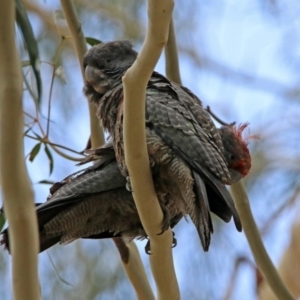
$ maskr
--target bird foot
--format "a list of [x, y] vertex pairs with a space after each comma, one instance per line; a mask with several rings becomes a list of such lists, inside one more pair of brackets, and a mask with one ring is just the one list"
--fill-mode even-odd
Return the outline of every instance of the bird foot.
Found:
[[7, 234], [3, 233], [2, 234], [0, 242], [0, 246], [4, 245], [4, 249], [9, 251], [8, 246], [8, 238]]
[[150, 156], [149, 155], [149, 160], [150, 166], [152, 169], [155, 165], [155, 162], [153, 158]]
[[173, 248], [177, 246], [177, 239], [175, 237], [175, 233], [172, 231], [173, 236], [172, 247]]
[[133, 192], [132, 189], [131, 183], [130, 176], [127, 176], [126, 179], [126, 190], [132, 193]]
[[[147, 245], [146, 243], [145, 250], [146, 254], [151, 255], [151, 253], [150, 240], [148, 240]], [[173, 236], [172, 247], [173, 248], [177, 246], [177, 239], [175, 237], [175, 233], [172, 231]]]

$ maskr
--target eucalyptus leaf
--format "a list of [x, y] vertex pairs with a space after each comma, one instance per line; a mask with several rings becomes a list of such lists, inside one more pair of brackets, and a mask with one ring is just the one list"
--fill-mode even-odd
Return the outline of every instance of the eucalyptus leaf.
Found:
[[103, 42], [99, 40], [91, 37], [86, 37], [86, 41], [89, 45], [93, 46], [101, 43]]
[[38, 92], [37, 99], [38, 103], [36, 104], [39, 106], [41, 99], [42, 87], [42, 83], [40, 73], [40, 62], [38, 49], [38, 45], [33, 33], [32, 27], [29, 20], [26, 10], [21, 0], [15, 0], [16, 6], [16, 20], [19, 27], [21, 31], [23, 36], [24, 42], [26, 44], [30, 60], [30, 64], [31, 64], [36, 81], [37, 89], [37, 94]]
[[56, 183], [54, 181], [46, 180], [42, 180], [36, 183], [43, 184], [47, 184], [52, 185]]
[[45, 143], [45, 147], [44, 149], [47, 156], [49, 160], [50, 174], [51, 175], [53, 171], [54, 163], [53, 157], [47, 145]]
[[34, 162], [33, 161], [38, 153], [39, 153], [41, 145], [41, 143], [37, 143], [33, 148], [30, 153], [29, 160], [30, 162]]

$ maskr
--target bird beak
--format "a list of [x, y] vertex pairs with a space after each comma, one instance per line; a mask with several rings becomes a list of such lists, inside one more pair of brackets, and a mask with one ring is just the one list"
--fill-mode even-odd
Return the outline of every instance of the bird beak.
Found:
[[95, 90], [97, 92], [100, 94], [104, 94], [108, 89], [108, 82], [107, 82], [105, 74], [100, 70], [92, 66], [87, 65], [85, 69], [85, 76], [86, 82], [92, 86]]
[[242, 179], [243, 177], [241, 173], [233, 169], [229, 169], [229, 170], [231, 177], [230, 185], [236, 183]]

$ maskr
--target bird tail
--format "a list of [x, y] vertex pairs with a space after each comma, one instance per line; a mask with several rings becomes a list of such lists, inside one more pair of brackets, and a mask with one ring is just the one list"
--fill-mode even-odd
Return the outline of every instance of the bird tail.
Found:
[[[198, 232], [201, 242], [204, 251], [208, 251], [210, 243], [211, 233], [213, 233], [213, 227], [211, 218], [210, 213], [210, 208], [206, 190], [205, 184], [201, 177], [194, 170], [193, 172], [194, 182], [194, 186], [196, 197], [193, 210], [194, 214], [189, 214]], [[196, 216], [193, 215], [196, 214]]]

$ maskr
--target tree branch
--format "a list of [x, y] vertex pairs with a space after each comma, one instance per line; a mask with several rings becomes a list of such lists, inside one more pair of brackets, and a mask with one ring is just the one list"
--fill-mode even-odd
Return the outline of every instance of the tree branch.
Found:
[[274, 293], [278, 299], [283, 300], [290, 300], [294, 299], [293, 297], [281, 279], [268, 254], [263, 244], [257, 227], [252, 214], [247, 194], [241, 182], [239, 182], [231, 186], [231, 191], [234, 198], [237, 209], [240, 216], [243, 228], [249, 244], [258, 267], [262, 273], [265, 277]]
[[12, 258], [13, 288], [14, 299], [18, 300], [25, 299], [40, 300], [40, 294], [38, 280], [38, 238], [37, 221], [34, 204], [34, 197], [29, 177], [25, 166], [23, 150], [23, 129], [24, 125], [23, 121], [22, 100], [22, 77], [21, 66], [15, 43], [15, 8], [14, 1], [7, 0], [2, 2], [0, 13], [0, 98], [0, 152], [1, 184], [5, 210], [5, 214], [10, 226], [9, 232]]
[[[71, 33], [79, 62], [82, 74], [84, 80], [84, 72], [82, 62], [84, 54], [87, 52], [87, 47], [84, 35], [83, 34], [80, 21], [79, 20], [73, 4], [72, 0], [61, 0], [61, 5]], [[96, 148], [102, 145], [105, 141], [103, 131], [96, 116], [96, 111], [93, 105], [90, 102], [88, 103], [89, 107], [90, 121], [91, 137], [92, 147]]]
[[155, 298], [147, 278], [136, 244], [132, 241], [126, 244], [122, 238], [115, 238], [114, 241], [119, 251], [122, 261], [124, 269], [135, 290], [138, 300], [155, 300]]
[[[129, 260], [126, 264], [123, 260], [122, 262], [125, 270], [137, 294], [140, 298], [138, 299], [147, 299], [152, 300], [151, 293], [150, 295], [149, 288], [152, 294], [149, 284], [147, 285], [145, 280], [143, 280], [144, 274], [145, 272], [142, 265], [136, 266], [135, 264], [142, 260], [141, 259], [135, 245], [133, 240], [128, 248], [129, 254]], [[74, 41], [76, 51], [79, 61], [83, 78], [85, 78], [84, 73], [82, 62], [83, 57], [87, 50], [86, 42], [81, 29], [81, 24], [78, 19], [72, 0], [61, 0], [62, 7], [69, 27]], [[89, 103], [90, 118], [91, 134], [91, 140], [92, 148], [96, 148], [104, 144], [104, 136], [103, 131], [96, 116], [95, 110], [93, 106]], [[146, 295], [150, 296], [147, 298], [143, 297]], [[121, 255], [119, 247], [118, 249]]]
[[173, 6], [173, 1], [169, 0], [148, 0], [148, 27], [145, 41], [136, 61], [123, 77], [124, 95], [124, 117], [123, 126], [124, 137], [125, 159], [131, 179], [134, 200], [142, 223], [145, 230], [151, 241], [151, 251], [150, 262], [152, 271], [157, 288], [158, 294], [158, 299], [179, 299], [180, 295], [174, 268], [172, 256], [172, 233], [170, 228], [162, 234], [158, 235], [161, 230], [163, 215], [157, 198], [152, 179], [146, 142], [145, 131], [145, 93], [147, 85], [154, 68], [167, 41], [169, 28]]
[[167, 78], [181, 85], [182, 84], [180, 75], [179, 64], [177, 46], [176, 42], [176, 38], [173, 19], [172, 18], [170, 24], [169, 29], [168, 40], [165, 49], [165, 56], [166, 70], [166, 74]]

